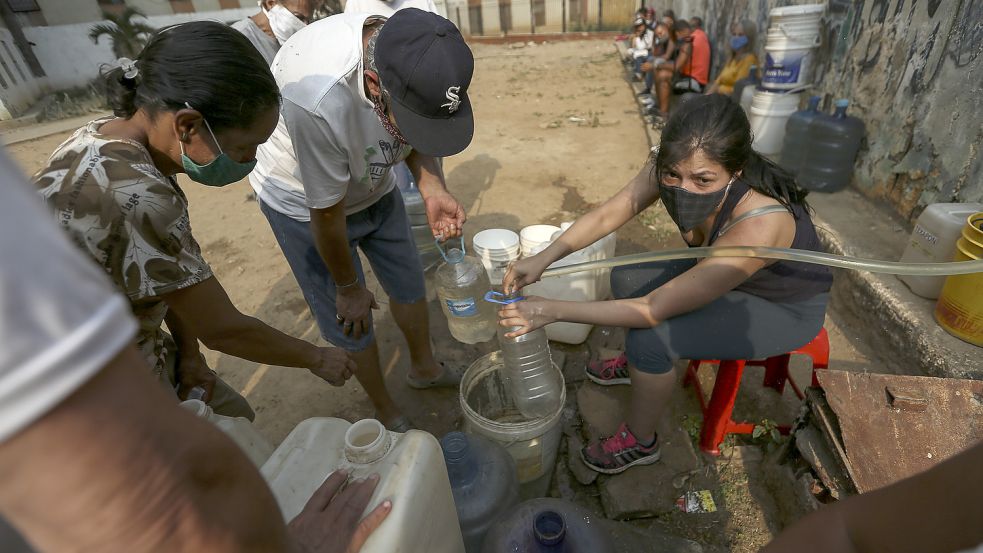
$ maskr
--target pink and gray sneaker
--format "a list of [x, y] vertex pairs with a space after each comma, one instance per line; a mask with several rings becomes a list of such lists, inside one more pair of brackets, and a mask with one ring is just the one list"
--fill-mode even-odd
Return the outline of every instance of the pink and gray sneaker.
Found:
[[586, 374], [589, 379], [598, 384], [608, 386], [612, 385], [629, 384], [631, 383], [629, 375], [628, 360], [625, 354], [621, 353], [618, 357], [590, 362], [585, 369]]
[[656, 463], [660, 458], [660, 454], [657, 436], [651, 445], [646, 447], [640, 444], [628, 428], [626, 423], [622, 423], [615, 435], [590, 444], [581, 450], [581, 456], [584, 463], [591, 469], [604, 474], [618, 474], [635, 465], [646, 465]]

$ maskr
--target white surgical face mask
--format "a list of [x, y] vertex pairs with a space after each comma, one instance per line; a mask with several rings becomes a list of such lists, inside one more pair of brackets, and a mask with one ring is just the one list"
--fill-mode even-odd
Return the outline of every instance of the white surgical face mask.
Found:
[[288, 38], [307, 25], [283, 6], [279, 4], [275, 4], [269, 11], [264, 10], [276, 39], [281, 45], [285, 43]]

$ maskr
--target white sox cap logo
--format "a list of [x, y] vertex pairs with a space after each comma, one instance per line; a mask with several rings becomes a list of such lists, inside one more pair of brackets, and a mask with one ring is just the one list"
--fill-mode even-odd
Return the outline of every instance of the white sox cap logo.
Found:
[[447, 107], [450, 113], [452, 114], [458, 110], [461, 103], [458, 93], [460, 89], [460, 86], [453, 86], [448, 88], [445, 97], [450, 101], [440, 106], [442, 107]]

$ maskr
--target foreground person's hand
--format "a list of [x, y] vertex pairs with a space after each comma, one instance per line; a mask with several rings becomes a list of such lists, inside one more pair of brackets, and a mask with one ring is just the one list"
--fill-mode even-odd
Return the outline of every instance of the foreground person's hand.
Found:
[[365, 509], [379, 481], [379, 476], [374, 474], [363, 480], [348, 481], [348, 472], [339, 470], [330, 475], [314, 493], [302, 511], [288, 525], [288, 532], [293, 546], [292, 553], [357, 553], [374, 530], [378, 528], [391, 511], [392, 505], [389, 500], [383, 501], [361, 520], [361, 514]]

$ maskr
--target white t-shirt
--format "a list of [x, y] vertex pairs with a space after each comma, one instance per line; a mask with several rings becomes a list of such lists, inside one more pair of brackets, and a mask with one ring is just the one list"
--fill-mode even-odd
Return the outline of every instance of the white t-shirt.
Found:
[[408, 8], [416, 8], [443, 16], [447, 16], [439, 12], [433, 0], [394, 0], [390, 1], [382, 0], [348, 0], [344, 9], [344, 13], [361, 13], [391, 17], [397, 10]]
[[268, 65], [272, 63], [280, 47], [279, 41], [265, 33], [249, 16], [232, 24], [231, 27], [246, 36], [247, 38], [260, 53], [266, 61]]
[[137, 328], [126, 299], [115, 291], [108, 278], [92, 260], [85, 258], [56, 225], [51, 214], [42, 205], [42, 201], [8, 157], [0, 151], [0, 189], [3, 199], [0, 203], [0, 219], [4, 227], [0, 235], [0, 389], [0, 441], [4, 441], [40, 418], [89, 380], [133, 340]]
[[248, 177], [259, 199], [275, 210], [299, 221], [310, 221], [309, 208], [322, 209], [336, 205], [344, 199], [346, 215], [358, 212], [372, 205], [392, 190], [396, 180], [390, 168], [410, 154], [411, 148], [398, 142], [382, 125], [363, 89], [362, 32], [364, 22], [370, 15], [344, 13], [314, 22], [295, 34], [281, 48], [271, 68], [283, 97], [280, 119], [270, 139], [258, 148], [256, 169]]

